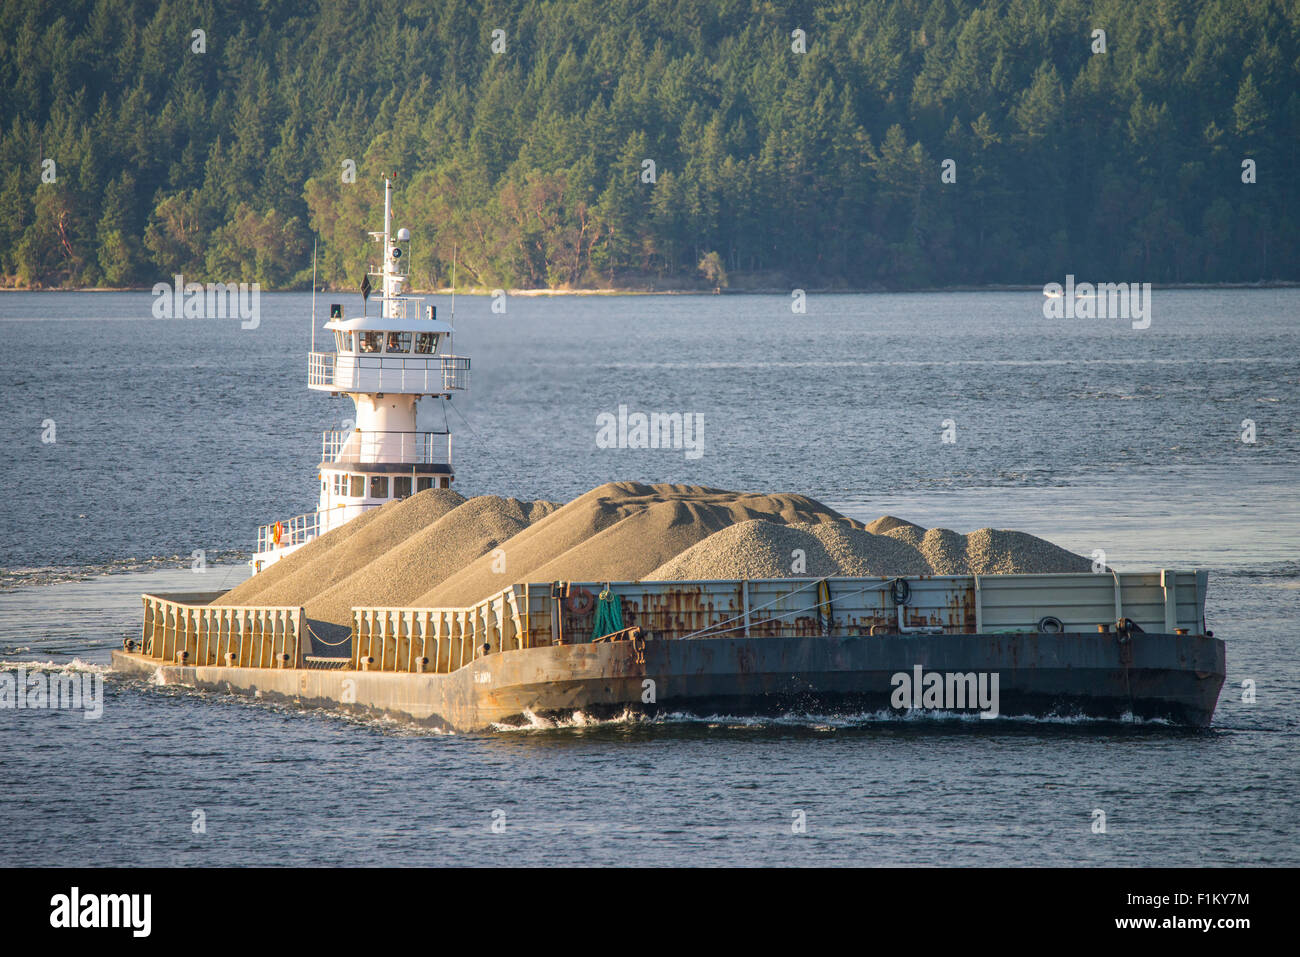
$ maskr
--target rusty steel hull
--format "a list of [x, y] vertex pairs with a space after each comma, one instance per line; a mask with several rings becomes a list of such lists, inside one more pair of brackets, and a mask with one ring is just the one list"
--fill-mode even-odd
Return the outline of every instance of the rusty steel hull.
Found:
[[168, 665], [134, 653], [114, 652], [115, 670], [147, 674], [165, 683], [254, 695], [268, 700], [389, 717], [460, 733], [528, 723], [532, 717], [565, 718], [579, 712], [595, 718], [626, 713], [720, 715], [825, 714], [875, 712], [892, 708], [896, 674], [923, 672], [997, 674], [999, 717], [1074, 715], [1113, 720], [1128, 715], [1194, 726], [1209, 725], [1226, 674], [1224, 642], [1207, 636], [1138, 634], [1127, 644], [1112, 634], [891, 635], [862, 637], [719, 638], [665, 641], [588, 643], [514, 650], [484, 656], [453, 672], [438, 674]]

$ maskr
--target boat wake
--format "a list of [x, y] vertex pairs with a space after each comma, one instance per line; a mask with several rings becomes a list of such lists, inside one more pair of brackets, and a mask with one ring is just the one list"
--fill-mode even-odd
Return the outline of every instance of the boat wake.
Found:
[[105, 675], [111, 674], [108, 665], [90, 663], [74, 657], [71, 661], [63, 662], [45, 661], [26, 659], [0, 659], [0, 670], [10, 670], [21, 668], [28, 673], [59, 673], [63, 674], [76, 673], [93, 673]]
[[1136, 726], [1185, 730], [1178, 724], [1161, 718], [1143, 718], [1127, 713], [1118, 718], [1100, 718], [1081, 715], [1001, 716], [995, 719], [982, 719], [978, 713], [917, 709], [901, 712], [884, 709], [867, 712], [824, 714], [801, 712], [763, 716], [728, 715], [724, 714], [699, 715], [686, 712], [672, 712], [649, 715], [629, 709], [614, 717], [600, 718], [578, 711], [564, 717], [548, 718], [526, 711], [524, 724], [493, 723], [492, 731], [502, 733], [528, 733], [622, 727], [693, 726], [732, 731], [791, 729], [831, 732], [867, 727], [920, 725], [985, 726], [993, 728], [1048, 726], [1115, 728]]
[[[0, 568], [0, 592], [28, 587], [86, 581], [103, 576], [173, 569], [178, 570], [192, 570], [193, 558], [189, 555], [153, 556], [145, 558], [127, 558], [82, 565], [59, 565]], [[204, 560], [209, 568], [223, 568], [228, 565], [241, 566], [247, 560], [247, 551], [236, 549], [207, 549]]]

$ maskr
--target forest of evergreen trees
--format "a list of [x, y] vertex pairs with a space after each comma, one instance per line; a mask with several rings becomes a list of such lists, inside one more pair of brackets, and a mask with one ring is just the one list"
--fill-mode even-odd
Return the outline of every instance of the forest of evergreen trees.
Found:
[[412, 229], [415, 286], [447, 285], [455, 248], [459, 285], [490, 288], [690, 284], [725, 270], [735, 288], [747, 282], [864, 289], [1058, 281], [1068, 272], [1107, 281], [1233, 282], [1300, 278], [1297, 153], [1300, 136], [1300, 0], [832, 0], [405, 0], [4, 0], [0, 9], [0, 285], [30, 287], [145, 286], [171, 277], [305, 289], [317, 238], [322, 281], [355, 289], [382, 204], [382, 174], [395, 176], [397, 224]]

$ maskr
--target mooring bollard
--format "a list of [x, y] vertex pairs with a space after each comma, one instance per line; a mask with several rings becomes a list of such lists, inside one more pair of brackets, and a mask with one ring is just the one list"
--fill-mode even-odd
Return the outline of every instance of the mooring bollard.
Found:
[[189, 652], [185, 650], [179, 650], [176, 654], [175, 659], [176, 663], [182, 665], [186, 664], [189, 658]]
[[279, 667], [284, 668], [288, 668], [289, 666], [290, 657], [288, 653], [282, 653], [277, 654], [276, 659]]
[[429, 663], [429, 659], [426, 657], [417, 657], [414, 662], [415, 667], [414, 669], [416, 673], [426, 673]]
[[234, 652], [227, 652], [225, 655], [225, 662], [228, 667], [237, 667], [238, 655]]
[[374, 663], [374, 658], [370, 656], [363, 656], [359, 658], [359, 664], [360, 670], [368, 671]]

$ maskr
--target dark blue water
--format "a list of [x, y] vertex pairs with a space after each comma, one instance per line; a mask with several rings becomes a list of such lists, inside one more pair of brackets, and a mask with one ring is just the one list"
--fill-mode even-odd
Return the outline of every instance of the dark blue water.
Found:
[[[927, 525], [1020, 527], [1086, 554], [1099, 547], [1117, 568], [1210, 567], [1210, 625], [1228, 641], [1229, 677], [1212, 730], [1197, 733], [1161, 725], [889, 719], [872, 715], [622, 722], [477, 735], [435, 735], [109, 677], [102, 720], [67, 712], [0, 710], [0, 821], [8, 863], [1241, 864], [1299, 864], [1298, 827], [1300, 544], [1300, 290], [1157, 291], [1149, 330], [1109, 320], [1045, 321], [1039, 293], [810, 297], [807, 315], [792, 315], [785, 297], [510, 298], [506, 315], [492, 315], [486, 299], [457, 299], [458, 351], [474, 356], [472, 392], [447, 413], [455, 438], [459, 491], [561, 499], [618, 478], [805, 492], [864, 520], [888, 511]], [[230, 587], [258, 523], [311, 508], [320, 432], [352, 416], [352, 405], [305, 389], [309, 296], [263, 295], [258, 329], [230, 320], [151, 321], [147, 294], [0, 294], [0, 429], [7, 444], [0, 544], [0, 670], [35, 661], [50, 669], [103, 669], [109, 650], [138, 625], [140, 591]], [[618, 408], [704, 414], [704, 451], [597, 449], [595, 415]], [[210, 562], [203, 576], [187, 570], [198, 548]], [[1091, 833], [1094, 809], [1106, 811], [1108, 834]], [[1257, 442], [1241, 442], [1242, 420], [1254, 420]], [[206, 834], [191, 833], [194, 810], [206, 813]], [[957, 442], [941, 442], [945, 418], [956, 423]], [[1256, 703], [1241, 701], [1244, 679], [1256, 682]], [[42, 443], [43, 420], [55, 420], [55, 442]], [[794, 812], [805, 812], [806, 834], [791, 833]]]

